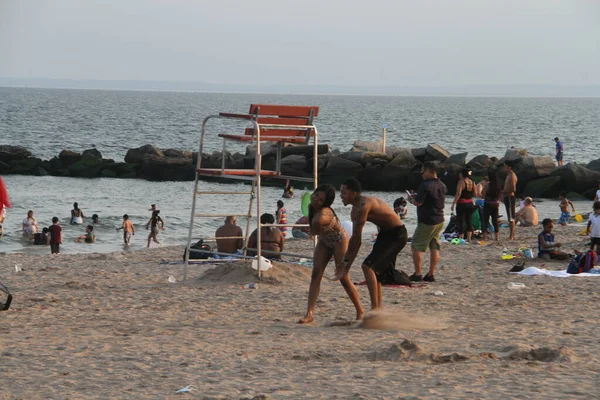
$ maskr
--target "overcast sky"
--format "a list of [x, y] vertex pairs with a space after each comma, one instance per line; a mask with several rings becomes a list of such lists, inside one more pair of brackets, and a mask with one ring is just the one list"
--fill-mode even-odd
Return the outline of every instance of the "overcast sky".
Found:
[[540, 84], [581, 85], [600, 84], [600, 0], [237, 0], [0, 0], [0, 77], [97, 79], [102, 80], [186, 80], [237, 84], [386, 85], [449, 86], [471, 84]]

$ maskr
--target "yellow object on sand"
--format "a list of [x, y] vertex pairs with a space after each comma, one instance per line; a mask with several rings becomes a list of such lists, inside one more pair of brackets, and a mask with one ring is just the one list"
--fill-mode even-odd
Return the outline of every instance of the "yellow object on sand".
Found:
[[585, 236], [587, 233], [587, 227], [583, 228], [578, 234], [578, 235], [583, 236]]
[[583, 218], [581, 214], [576, 214], [575, 216], [575, 220], [579, 223], [583, 222]]
[[504, 260], [510, 260], [514, 258], [515, 258], [515, 256], [511, 254], [506, 254], [508, 255], [503, 255], [500, 257]]

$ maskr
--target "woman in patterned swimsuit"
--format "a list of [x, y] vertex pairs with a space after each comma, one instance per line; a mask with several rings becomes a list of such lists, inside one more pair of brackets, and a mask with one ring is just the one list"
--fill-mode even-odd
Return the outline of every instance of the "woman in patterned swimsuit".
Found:
[[[320, 289], [320, 285], [326, 266], [333, 255], [336, 265], [342, 265], [349, 241], [349, 236], [343, 228], [337, 216], [331, 207], [335, 197], [335, 188], [330, 185], [319, 185], [311, 196], [311, 202], [308, 216], [311, 233], [318, 237], [313, 256], [313, 268], [309, 290], [307, 313], [297, 323], [311, 323], [314, 319], [313, 314]], [[357, 320], [362, 319], [364, 311], [360, 303], [357, 290], [350, 279], [347, 272], [340, 281], [350, 299], [356, 308]]]

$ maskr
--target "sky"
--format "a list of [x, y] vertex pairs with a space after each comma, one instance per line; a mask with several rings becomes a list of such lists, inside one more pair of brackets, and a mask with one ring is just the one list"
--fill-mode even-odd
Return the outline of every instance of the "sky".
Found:
[[600, 85], [600, 0], [281, 0], [0, 0], [0, 77], [105, 80], [199, 81], [220, 84], [397, 86], [514, 85]]

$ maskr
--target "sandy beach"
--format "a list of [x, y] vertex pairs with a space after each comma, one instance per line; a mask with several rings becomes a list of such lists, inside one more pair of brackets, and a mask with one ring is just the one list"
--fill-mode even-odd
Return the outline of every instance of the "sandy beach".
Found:
[[[355, 311], [338, 282], [323, 281], [313, 324], [299, 325], [295, 321], [305, 313], [310, 267], [278, 262], [260, 282], [255, 280], [249, 261], [191, 266], [187, 282], [182, 282], [182, 265], [163, 265], [160, 260], [181, 260], [182, 246], [103, 254], [34, 255], [8, 254], [0, 258], [0, 279], [15, 296], [11, 309], [0, 313], [0, 399], [175, 398], [221, 399], [417, 399], [598, 398], [600, 392], [599, 291], [600, 277], [561, 277], [508, 275], [508, 271], [518, 260], [500, 260], [504, 245], [514, 252], [522, 246], [535, 248], [537, 228], [519, 228], [516, 242], [461, 245], [444, 244], [436, 283], [384, 290], [384, 313], [361, 328], [352, 323]], [[555, 227], [556, 240], [584, 251], [588, 239], [576, 234], [582, 226]], [[564, 271], [568, 262], [526, 259], [526, 265]], [[398, 257], [397, 267], [410, 274], [414, 272], [408, 246]], [[289, 241], [289, 249], [310, 254], [312, 247], [307, 242]], [[358, 286], [364, 308], [369, 308], [367, 286]], [[350, 270], [354, 281], [364, 280], [359, 264]], [[509, 282], [523, 282], [526, 287], [517, 291], [507, 288]], [[363, 243], [359, 261], [370, 251], [370, 243]], [[189, 384], [198, 389], [182, 394], [174, 393]], [[242, 284], [258, 282], [258, 289], [241, 289]], [[22, 272], [15, 272], [15, 264], [21, 264]], [[178, 282], [168, 283], [171, 274]], [[332, 275], [332, 264], [325, 274]]]

